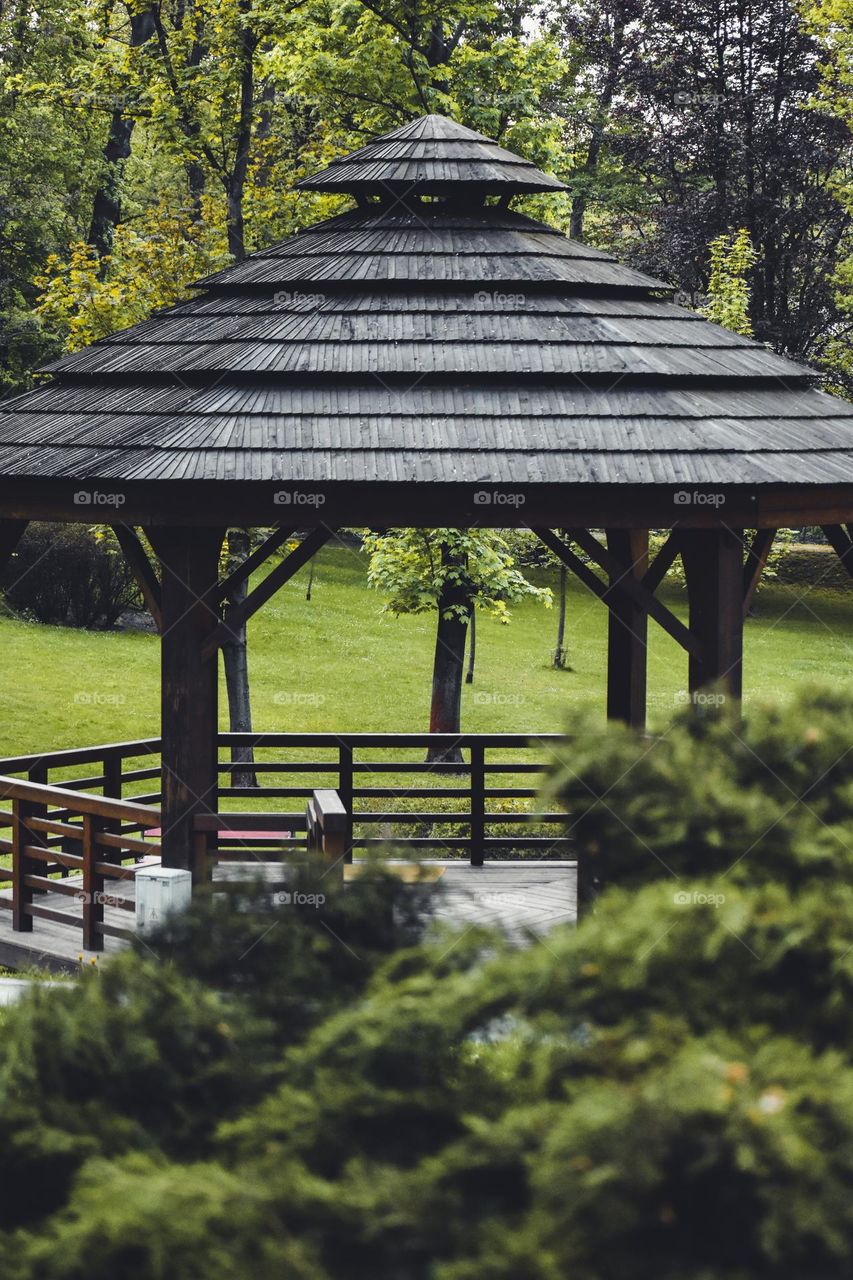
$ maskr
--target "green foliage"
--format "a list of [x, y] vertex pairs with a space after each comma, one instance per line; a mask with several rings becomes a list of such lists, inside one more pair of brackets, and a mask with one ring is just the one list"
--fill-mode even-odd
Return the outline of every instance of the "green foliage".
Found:
[[709, 246], [710, 251], [709, 302], [702, 312], [708, 319], [745, 336], [752, 336], [753, 328], [749, 313], [749, 293], [748, 276], [756, 261], [756, 254], [747, 228], [743, 227], [733, 234], [723, 234], [712, 240]]
[[29, 525], [0, 578], [5, 602], [18, 613], [45, 623], [100, 629], [112, 628], [124, 611], [142, 602], [134, 576], [110, 530], [106, 526], [62, 525], [35, 522]]
[[662, 870], [685, 878], [725, 876], [737, 882], [772, 880], [796, 889], [808, 875], [841, 873], [853, 854], [849, 833], [853, 814], [853, 788], [849, 772], [849, 724], [853, 714], [853, 699], [839, 691], [800, 695], [789, 708], [755, 706], [744, 723], [739, 720], [723, 692], [708, 691], [697, 696], [698, 714], [688, 713], [676, 727], [640, 746], [629, 732], [613, 727], [604, 735], [581, 731], [566, 772], [558, 772], [552, 785], [572, 816], [572, 832], [585, 865], [607, 882], [640, 885]]
[[[4, 1201], [3, 1271], [15, 1280], [202, 1279], [221, 1269], [237, 1277], [395, 1277], [404, 1280], [598, 1280], [607, 1274], [626, 1280], [844, 1280], [853, 1246], [853, 1127], [851, 890], [842, 846], [834, 858], [811, 855], [809, 841], [827, 823], [837, 841], [851, 838], [849, 746], [853, 701], [815, 693], [788, 712], [754, 711], [745, 727], [694, 709], [656, 743], [620, 731], [567, 743], [572, 768], [555, 769], [553, 784], [572, 806], [580, 860], [595, 858], [595, 835], [625, 849], [611, 860], [623, 883], [603, 894], [580, 928], [560, 930], [520, 952], [482, 930], [420, 942], [392, 921], [408, 900], [403, 890], [376, 873], [318, 911], [285, 917], [258, 901], [196, 904], [150, 955], [133, 955], [94, 974], [77, 991], [43, 991], [10, 1013], [0, 1048], [0, 1136], [12, 1162], [14, 1193]], [[652, 857], [636, 867], [643, 842], [668, 850], [677, 878]], [[740, 856], [737, 872], [719, 875], [765, 824], [760, 856]], [[605, 780], [615, 817], [587, 799]]]
[[[449, 589], [458, 589], [461, 597], [475, 607], [487, 609], [503, 623], [509, 620], [508, 606], [530, 596], [551, 607], [552, 589], [532, 585], [517, 568], [507, 540], [500, 530], [413, 529], [366, 534], [363, 545], [369, 557], [368, 584], [387, 595], [386, 609], [397, 615], [425, 612], [436, 608]], [[464, 621], [468, 615], [467, 603], [449, 606], [447, 613], [456, 612]]]

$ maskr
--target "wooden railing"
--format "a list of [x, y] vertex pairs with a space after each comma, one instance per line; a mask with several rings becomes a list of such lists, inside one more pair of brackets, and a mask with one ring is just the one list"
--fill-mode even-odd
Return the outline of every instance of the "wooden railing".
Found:
[[[266, 733], [262, 734], [219, 734], [220, 812], [197, 818], [198, 857], [244, 860], [305, 848], [305, 806], [315, 790], [336, 789], [346, 813], [345, 856], [389, 843], [426, 856], [467, 856], [474, 866], [482, 865], [484, 858], [533, 853], [545, 859], [571, 856], [571, 842], [565, 833], [565, 814], [535, 808], [541, 777], [566, 740], [560, 735], [476, 734]], [[19, 775], [34, 783], [51, 784], [76, 791], [98, 791], [104, 797], [157, 806], [160, 802], [160, 740], [146, 739], [0, 760], [0, 775]], [[247, 772], [247, 763], [231, 759], [236, 749], [253, 747], [257, 786], [234, 785], [233, 778]], [[462, 762], [427, 761], [426, 755], [455, 747], [462, 754]], [[246, 810], [223, 810], [222, 802], [232, 799], [247, 805]], [[139, 832], [147, 828], [121, 820], [122, 829]], [[295, 810], [282, 811], [282, 801], [302, 801]]]
[[[565, 813], [535, 808], [541, 778], [566, 741], [562, 735], [472, 734], [236, 734], [219, 735], [220, 757], [236, 748], [253, 747], [258, 787], [230, 785], [229, 776], [246, 772], [247, 764], [220, 758], [219, 770], [226, 780], [220, 788], [220, 797], [270, 801], [308, 799], [316, 788], [335, 788], [346, 812], [345, 850], [348, 860], [355, 851], [391, 844], [430, 856], [467, 854], [473, 866], [482, 866], [485, 856], [533, 852], [546, 859], [571, 856], [571, 841], [565, 834]], [[428, 761], [426, 755], [455, 748], [464, 756], [461, 762]], [[497, 826], [505, 827], [504, 835], [493, 833]]]
[[[138, 858], [145, 856], [160, 857], [159, 843], [128, 833], [159, 826], [159, 810], [135, 802], [109, 799], [65, 788], [0, 776], [0, 804], [11, 802], [11, 808], [0, 809], [0, 830], [11, 830], [11, 838], [0, 838], [0, 854], [11, 854], [11, 868], [0, 867], [0, 880], [12, 883], [12, 898], [0, 896], [0, 906], [13, 911], [13, 928], [19, 932], [32, 932], [34, 917], [81, 929], [84, 950], [103, 950], [105, 936], [131, 937], [131, 930], [105, 922], [105, 906], [133, 912], [134, 900], [106, 889], [107, 882], [133, 880]], [[81, 909], [77, 914], [38, 904], [35, 896], [48, 892], [73, 899]], [[135, 865], [123, 866], [122, 862], [132, 858]]]

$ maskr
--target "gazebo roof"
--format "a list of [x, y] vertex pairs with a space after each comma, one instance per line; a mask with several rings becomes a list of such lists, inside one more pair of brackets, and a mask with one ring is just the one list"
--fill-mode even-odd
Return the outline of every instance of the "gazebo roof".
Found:
[[669, 286], [506, 206], [509, 197], [561, 186], [495, 143], [440, 117], [428, 116], [371, 143], [300, 186], [356, 193], [361, 207], [313, 226], [198, 283], [197, 296], [50, 365], [51, 381], [5, 404], [0, 415], [0, 497], [9, 478], [74, 485], [85, 479], [144, 486], [150, 499], [169, 501], [177, 483], [326, 485], [329, 497], [358, 487], [359, 511], [368, 512], [377, 486], [394, 487], [403, 508], [435, 482], [459, 493], [484, 485], [553, 486], [846, 485], [853, 483], [853, 406], [816, 390], [813, 372], [674, 303]]
[[539, 170], [529, 161], [503, 148], [496, 142], [447, 118], [437, 115], [428, 115], [370, 142], [359, 150], [334, 160], [329, 168], [296, 184], [307, 190], [352, 192], [375, 191], [378, 185], [387, 192], [419, 193], [446, 193], [462, 189], [501, 194], [508, 190], [512, 193], [563, 190], [564, 184]]

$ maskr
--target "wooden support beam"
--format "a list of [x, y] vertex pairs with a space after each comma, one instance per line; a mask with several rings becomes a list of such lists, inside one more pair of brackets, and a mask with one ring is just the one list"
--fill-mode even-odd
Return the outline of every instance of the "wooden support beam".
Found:
[[[609, 603], [607, 689], [607, 719], [623, 721], [635, 728], [644, 728], [646, 716], [648, 634], [648, 613], [637, 601], [622, 593]], [[629, 579], [643, 581], [648, 571], [648, 531], [608, 529], [606, 533], [608, 552], [619, 565], [618, 574], [609, 574], [612, 586]]]
[[0, 519], [0, 574], [4, 570], [29, 522], [24, 519]]
[[190, 869], [198, 880], [205, 874], [193, 832], [196, 813], [217, 813], [218, 792], [217, 713], [218, 675], [216, 650], [208, 651], [205, 643], [220, 624], [218, 609], [213, 600], [218, 584], [219, 555], [226, 530], [175, 528], [152, 531], [149, 536], [162, 567], [161, 703], [162, 760], [162, 865]]
[[207, 637], [203, 651], [206, 658], [215, 652], [241, 624], [246, 622], [273, 595], [294, 576], [297, 571], [314, 556], [325, 543], [335, 534], [335, 530], [323, 527], [310, 532], [295, 550], [282, 561], [238, 604], [231, 607], [214, 631]]
[[642, 580], [642, 585], [653, 594], [658, 588], [680, 552], [679, 530], [672, 530]]
[[641, 608], [660, 625], [689, 653], [698, 654], [698, 645], [688, 628], [637, 579], [627, 574], [617, 559], [613, 556], [587, 531], [572, 530], [566, 532], [609, 576], [610, 584], [606, 585], [567, 547], [563, 540], [548, 529], [534, 528], [533, 532], [547, 545], [562, 562], [608, 605], [623, 595], [633, 604]]
[[138, 535], [132, 527], [124, 525], [114, 525], [113, 532], [136, 579], [146, 605], [157, 627], [158, 631], [162, 631], [161, 585], [153, 566]]
[[841, 525], [829, 524], [821, 527], [828, 541], [836, 552], [842, 565], [853, 578], [853, 541], [848, 530]]
[[215, 595], [216, 602], [221, 603], [230, 598], [232, 591], [242, 583], [292, 536], [295, 531], [294, 527], [278, 528], [254, 551], [220, 583]]
[[743, 572], [743, 600], [742, 609], [744, 620], [748, 616], [762, 575], [764, 571], [777, 531], [758, 529], [747, 551]]
[[720, 527], [707, 530], [682, 530], [682, 556], [685, 568], [690, 612], [690, 628], [700, 646], [699, 653], [691, 655], [689, 663], [689, 688], [692, 693], [711, 683], [719, 683], [731, 698], [740, 699], [742, 691], [743, 615], [743, 531]]

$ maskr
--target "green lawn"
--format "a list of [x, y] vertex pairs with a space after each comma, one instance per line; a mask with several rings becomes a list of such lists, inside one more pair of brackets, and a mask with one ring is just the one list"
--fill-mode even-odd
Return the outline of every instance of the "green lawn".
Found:
[[[426, 730], [434, 629], [432, 616], [398, 619], [381, 614], [381, 599], [366, 587], [364, 558], [344, 547], [333, 547], [318, 557], [312, 602], [305, 601], [306, 569], [268, 604], [249, 624], [255, 727], [267, 730]], [[158, 642], [155, 636], [133, 633], [88, 633], [2, 619], [0, 637], [4, 683], [0, 714], [0, 753], [6, 755], [158, 734]], [[586, 702], [603, 709], [606, 648], [606, 609], [579, 584], [571, 585], [568, 632], [572, 671], [556, 672], [549, 667], [557, 614], [532, 604], [518, 608], [509, 627], [483, 616], [478, 621], [478, 663], [475, 683], [464, 690], [463, 728], [474, 731], [544, 731], [564, 728], [573, 711]], [[793, 583], [765, 587], [758, 599], [759, 615], [747, 623], [745, 684], [748, 696], [786, 696], [796, 682], [820, 680], [841, 684], [853, 680], [853, 590], [812, 588]], [[686, 682], [686, 656], [654, 622], [650, 624], [650, 712], [652, 723], [663, 724], [679, 704]], [[664, 596], [684, 616], [681, 595], [675, 587]]]

